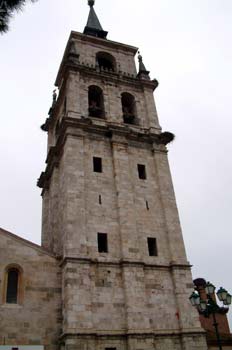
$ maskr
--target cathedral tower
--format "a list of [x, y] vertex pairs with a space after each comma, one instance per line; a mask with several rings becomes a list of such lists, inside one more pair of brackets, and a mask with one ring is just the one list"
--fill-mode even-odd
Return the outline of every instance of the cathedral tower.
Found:
[[43, 206], [42, 233], [42, 245], [54, 253], [59, 258], [62, 271], [62, 291], [63, 321], [60, 343], [68, 350], [80, 349], [103, 350], [172, 350], [202, 350], [207, 348], [197, 315], [187, 299], [193, 289], [189, 262], [187, 262], [168, 162], [166, 145], [174, 138], [170, 132], [161, 132], [153, 94], [158, 85], [157, 80], [151, 80], [140, 53], [138, 73], [135, 64], [136, 47], [108, 40], [94, 10], [94, 0], [89, 0], [90, 11], [88, 21], [83, 33], [71, 32], [59, 70], [56, 81], [59, 92], [58, 98], [55, 92], [48, 118], [42, 128], [48, 132], [47, 168], [41, 175], [37, 185], [42, 188]]

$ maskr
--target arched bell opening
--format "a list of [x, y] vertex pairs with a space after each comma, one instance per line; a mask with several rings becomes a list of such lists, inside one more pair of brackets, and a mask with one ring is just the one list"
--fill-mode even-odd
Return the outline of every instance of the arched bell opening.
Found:
[[125, 92], [121, 94], [121, 98], [123, 117], [124, 123], [131, 124], [136, 124], [136, 117], [137, 113], [136, 108], [136, 104], [134, 96], [129, 93]]
[[116, 61], [114, 57], [110, 54], [105, 52], [98, 52], [96, 56], [96, 61], [98, 66], [101, 72], [102, 71], [116, 72]]
[[89, 116], [92, 117], [100, 118], [104, 118], [105, 114], [104, 107], [104, 101], [103, 92], [101, 88], [93, 85], [89, 87], [88, 92], [89, 112]]

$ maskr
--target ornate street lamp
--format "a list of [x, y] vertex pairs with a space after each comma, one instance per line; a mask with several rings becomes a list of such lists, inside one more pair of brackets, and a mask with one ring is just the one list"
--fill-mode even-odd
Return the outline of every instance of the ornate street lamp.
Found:
[[192, 305], [193, 306], [197, 308], [199, 313], [205, 317], [209, 317], [211, 314], [213, 317], [213, 326], [215, 327], [215, 331], [219, 350], [222, 350], [222, 348], [220, 336], [218, 328], [218, 324], [216, 318], [216, 313], [221, 313], [223, 310], [223, 312], [228, 311], [228, 307], [224, 307], [230, 305], [232, 300], [232, 296], [223, 288], [221, 287], [216, 293], [219, 300], [223, 303], [223, 307], [218, 306], [218, 305], [215, 299], [215, 286], [209, 282], [207, 282], [204, 287], [206, 294], [206, 299], [202, 300], [198, 291], [196, 290], [191, 294], [190, 298], [189, 298]]
[[200, 297], [198, 292], [194, 291], [191, 295], [190, 298], [189, 298], [192, 305], [193, 306], [194, 306], [198, 307], [200, 303]]

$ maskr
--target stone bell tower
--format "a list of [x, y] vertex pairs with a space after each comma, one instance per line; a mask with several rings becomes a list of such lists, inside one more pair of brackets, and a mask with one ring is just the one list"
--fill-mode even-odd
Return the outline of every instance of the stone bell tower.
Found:
[[59, 70], [56, 81], [59, 92], [58, 98], [54, 92], [53, 103], [42, 129], [48, 132], [47, 169], [41, 174], [38, 184], [42, 189], [43, 204], [42, 237], [43, 246], [55, 253], [59, 259], [62, 272], [63, 327], [60, 340], [65, 349], [132, 350], [185, 350], [206, 350], [205, 338], [198, 319], [187, 298], [193, 288], [189, 262], [187, 262], [168, 162], [166, 145], [174, 139], [171, 133], [161, 131], [156, 110], [153, 94], [158, 85], [157, 80], [151, 80], [140, 53], [138, 73], [135, 64], [136, 47], [108, 40], [94, 10], [94, 0], [89, 0], [90, 11], [88, 21], [83, 33], [71, 32]]

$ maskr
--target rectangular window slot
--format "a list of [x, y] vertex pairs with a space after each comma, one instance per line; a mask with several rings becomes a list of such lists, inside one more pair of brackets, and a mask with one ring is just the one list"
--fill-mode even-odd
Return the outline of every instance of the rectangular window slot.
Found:
[[67, 106], [67, 97], [65, 97], [64, 102], [64, 111], [66, 114]]
[[148, 237], [147, 240], [148, 246], [149, 256], [158, 256], [157, 245], [157, 243], [156, 238], [152, 238]]
[[99, 196], [99, 203], [101, 206], [102, 202], [102, 198], [100, 194]]
[[148, 201], [146, 201], [146, 206], [147, 210], [151, 209], [149, 207]]
[[108, 253], [108, 249], [107, 234], [105, 233], [98, 233], [98, 252], [101, 253]]
[[146, 170], [145, 165], [139, 164], [137, 164], [138, 172], [139, 179], [141, 179], [145, 180], [146, 178]]
[[105, 350], [117, 350], [117, 348], [115, 347], [109, 347], [105, 348]]
[[102, 173], [102, 158], [98, 157], [93, 157], [93, 171], [95, 172]]

